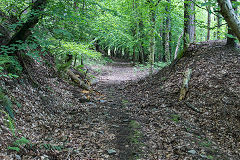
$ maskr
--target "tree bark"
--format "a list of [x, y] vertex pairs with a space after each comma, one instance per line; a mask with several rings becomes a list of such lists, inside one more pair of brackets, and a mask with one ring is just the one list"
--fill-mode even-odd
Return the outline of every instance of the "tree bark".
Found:
[[72, 71], [68, 69], [66, 72], [70, 77], [72, 80], [73, 81], [78, 84], [81, 88], [89, 91], [90, 90], [90, 86], [88, 85], [83, 81], [76, 76]]
[[[209, 6], [205, 7], [207, 8], [208, 14], [207, 28], [207, 41], [210, 40], [210, 35], [211, 27], [210, 29], [211, 25], [211, 12], [210, 14], [211, 10], [211, 7]], [[210, 0], [208, 0], [208, 1], [209, 1]], [[206, 1], [205, 0], [205, 2], [206, 2]]]
[[[160, 52], [160, 58], [159, 58], [161, 62], [166, 62], [165, 48], [166, 38], [166, 34], [164, 29], [161, 29], [162, 44], [162, 50], [163, 50], [161, 54]], [[164, 22], [162, 28], [165, 28], [165, 24]]]
[[195, 35], [196, 37], [195, 32], [195, 7], [194, 3], [190, 0], [184, 0], [184, 50], [186, 50], [188, 46], [188, 44], [194, 42], [195, 40]]
[[[227, 41], [226, 45], [233, 47], [236, 47], [237, 45], [236, 40], [235, 42], [236, 38], [234, 38], [227, 36]], [[228, 25], [228, 34], [234, 36], [234, 33], [230, 27]], [[233, 7], [236, 13], [237, 9], [236, 7], [235, 7]], [[238, 0], [231, 0], [231, 2], [235, 2]]]
[[228, 24], [229, 28], [230, 26], [235, 35], [238, 39], [240, 42], [240, 22], [237, 15], [234, 10], [230, 1], [231, 0], [217, 0], [219, 5], [221, 9], [220, 13], [221, 13], [225, 20]]
[[170, 45], [169, 40], [170, 42], [170, 37], [171, 23], [170, 25], [171, 21], [171, 17], [170, 13], [171, 15], [170, 10], [171, 0], [167, 0], [168, 4], [168, 6], [166, 8], [167, 15], [166, 18], [166, 23], [165, 36], [166, 34], [165, 41], [165, 53], [167, 60], [168, 63], [171, 59]]
[[188, 68], [185, 72], [184, 75], [185, 77], [184, 78], [182, 87], [180, 91], [180, 95], [179, 99], [180, 101], [184, 99], [185, 98], [189, 88], [189, 83], [191, 76], [192, 70]]
[[136, 63], [136, 47], [134, 45], [133, 50], [132, 58], [133, 64], [134, 66]]
[[175, 51], [174, 58], [175, 60], [177, 57], [179, 48], [181, 43], [180, 44], [183, 34], [183, 32], [182, 32], [178, 39], [177, 44]]
[[31, 10], [31, 14], [27, 20], [22, 26], [19, 30], [19, 31], [15, 33], [7, 45], [9, 46], [9, 45], [13, 44], [17, 44], [18, 41], [20, 41], [24, 42], [31, 34], [31, 28], [32, 28], [38, 23], [41, 14], [39, 12], [44, 10], [45, 5], [47, 4], [47, 0], [36, 0], [33, 5]]
[[143, 40], [145, 35], [144, 34], [144, 30], [143, 32], [144, 28], [144, 25], [142, 19], [140, 19], [139, 24], [139, 30], [140, 36], [139, 51], [139, 62], [143, 64], [145, 62], [144, 57], [145, 51], [144, 53]]
[[152, 75], [153, 71], [153, 67], [155, 60], [155, 36], [154, 32], [155, 28], [155, 10], [153, 2], [148, 1], [150, 4], [150, 17], [151, 17], [150, 21], [151, 25], [150, 34], [150, 43], [149, 50], [150, 54], [149, 56], [149, 60], [151, 67], [150, 71], [150, 75]]
[[221, 20], [222, 18], [220, 13], [217, 13], [217, 39], [220, 39], [220, 32], [221, 24]]

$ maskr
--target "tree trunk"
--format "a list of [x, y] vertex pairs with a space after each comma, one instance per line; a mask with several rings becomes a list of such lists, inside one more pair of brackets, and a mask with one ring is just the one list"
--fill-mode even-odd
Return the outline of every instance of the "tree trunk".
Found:
[[178, 39], [177, 45], [175, 50], [174, 59], [176, 59], [178, 54], [178, 49], [179, 51], [180, 44], [183, 34], [183, 32], [182, 32]]
[[[236, 47], [237, 46], [236, 39], [236, 38], [231, 37], [227, 36], [227, 41], [226, 45], [233, 47]], [[234, 33], [230, 27], [228, 25], [228, 35], [230, 35], [234, 36]], [[231, 2], [235, 2], [238, 0], [231, 0]], [[234, 7], [235, 12], [238, 10], [236, 9], [238, 8]]]
[[[165, 49], [166, 38], [166, 34], [164, 29], [161, 29], [162, 36], [161, 34], [162, 40], [162, 53], [160, 53], [160, 59], [159, 57], [160, 61], [165, 62], [166, 62]], [[162, 28], [165, 28], [165, 24], [164, 22]]]
[[139, 47], [140, 48], [139, 55], [139, 62], [142, 64], [144, 64], [145, 60], [144, 59], [144, 50], [143, 43], [142, 41]]
[[[195, 32], [195, 7], [194, 3], [190, 0], [185, 0], [184, 3], [184, 50], [186, 50], [188, 46], [188, 44], [194, 42], [195, 40], [195, 35], [196, 37]], [[194, 1], [196, 0], [192, 0]]]
[[107, 51], [109, 57], [110, 55], [111, 57], [111, 49], [112, 48], [108, 47], [108, 53]]
[[145, 60], [144, 59], [144, 53], [143, 40], [145, 36], [144, 33], [144, 25], [142, 20], [140, 18], [139, 25], [139, 30], [140, 36], [139, 51], [139, 62], [143, 64], [144, 64]]
[[149, 60], [151, 67], [150, 71], [150, 75], [152, 75], [153, 71], [153, 67], [155, 59], [155, 36], [154, 32], [155, 28], [155, 10], [153, 2], [150, 2], [150, 15], [151, 19], [150, 21], [151, 25], [150, 34], [150, 43], [149, 50], [150, 54], [149, 56]]
[[217, 13], [217, 39], [220, 39], [220, 32], [221, 24], [221, 20], [222, 18], [220, 13]]
[[39, 12], [44, 10], [45, 5], [47, 4], [47, 0], [38, 0], [33, 4], [31, 12], [31, 14], [25, 23], [24, 22], [21, 28], [20, 28], [18, 32], [14, 34], [10, 41], [9, 40], [8, 46], [12, 44], [16, 44], [19, 40], [20, 41], [24, 42], [31, 34], [31, 28], [33, 28], [38, 22], [41, 14]]
[[135, 52], [136, 48], [135, 45], [133, 48], [133, 52], [132, 57], [133, 65], [137, 64], [136, 63], [136, 50]]
[[167, 15], [166, 18], [166, 26], [165, 35], [166, 33], [165, 42], [165, 53], [167, 61], [168, 62], [171, 60], [170, 55], [171, 57], [170, 46], [169, 42], [170, 40], [170, 36], [171, 24], [170, 26], [171, 21], [170, 18], [171, 20], [170, 10], [171, 0], [167, 0], [168, 2], [168, 6], [166, 8]]
[[129, 53], [129, 49], [125, 49], [124, 58], [127, 60], [129, 60], [129, 56], [130, 58]]
[[73, 81], [78, 84], [81, 88], [89, 91], [90, 90], [90, 86], [88, 85], [83, 81], [76, 76], [72, 71], [68, 69], [66, 72], [70, 77], [72, 80]]
[[[211, 12], [210, 14], [211, 10], [211, 7], [209, 6], [205, 7], [207, 8], [208, 14], [207, 28], [207, 41], [210, 40], [210, 35], [211, 27], [210, 29], [211, 25]], [[208, 1], [209, 1], [210, 0], [208, 0]], [[205, 0], [205, 2], [206, 2], [206, 1]]]
[[240, 22], [237, 15], [234, 10], [233, 8], [230, 0], [217, 0], [219, 5], [221, 9], [220, 13], [221, 13], [225, 20], [228, 24], [229, 28], [230, 26], [232, 30], [235, 35], [236, 37], [237, 35], [237, 37], [240, 42]]
[[110, 50], [110, 54], [111, 58], [114, 58], [114, 48]]

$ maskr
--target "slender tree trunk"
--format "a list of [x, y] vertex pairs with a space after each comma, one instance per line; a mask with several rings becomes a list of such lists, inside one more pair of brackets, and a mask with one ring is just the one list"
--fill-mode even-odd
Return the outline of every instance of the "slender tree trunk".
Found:
[[136, 47], [134, 45], [133, 50], [132, 58], [133, 64], [134, 66], [136, 63]]
[[[207, 41], [210, 40], [210, 35], [211, 27], [210, 29], [211, 25], [211, 12], [210, 14], [211, 10], [211, 7], [209, 6], [205, 7], [207, 8], [208, 14], [207, 28]], [[208, 1], [209, 1], [210, 0], [208, 0]], [[205, 0], [205, 2], [206, 2], [206, 1]]]
[[117, 48], [115, 46], [114, 50], [113, 54], [114, 52], [114, 57], [117, 57]]
[[144, 51], [143, 42], [141, 42], [139, 47], [140, 49], [139, 58], [139, 62], [142, 64], [144, 64], [145, 60], [144, 59]]
[[122, 59], [124, 59], [125, 55], [125, 50], [126, 49], [122, 48]]
[[178, 40], [175, 52], [174, 57], [174, 59], [176, 59], [178, 54], [178, 52], [180, 45], [183, 34], [183, 32], [182, 32], [178, 39]]
[[109, 57], [110, 55], [111, 57], [111, 49], [112, 48], [108, 47], [108, 53], [107, 51]]
[[[194, 3], [190, 0], [185, 0], [184, 3], [184, 50], [186, 50], [188, 46], [188, 44], [194, 42], [195, 40], [195, 35], [196, 37], [195, 30], [195, 7]], [[192, 0], [194, 1], [196, 0]]]
[[221, 21], [221, 14], [219, 13], [217, 13], [217, 39], [220, 39], [220, 35]]
[[190, 5], [189, 18], [189, 36], [190, 34], [189, 38], [191, 44], [192, 43], [196, 40], [196, 32], [195, 17], [195, 4], [196, 0], [189, 0], [191, 1]]
[[171, 58], [170, 46], [169, 41], [170, 43], [170, 36], [171, 24], [170, 26], [171, 21], [170, 8], [171, 0], [167, 0], [168, 2], [168, 6], [166, 8], [167, 15], [166, 18], [166, 28], [165, 32], [166, 36], [165, 39], [166, 37], [165, 42], [165, 53], [167, 61], [168, 62], [170, 62]]
[[144, 57], [144, 49], [143, 44], [144, 34], [144, 30], [143, 32], [144, 28], [144, 25], [142, 20], [140, 20], [139, 23], [139, 30], [140, 36], [139, 51], [139, 62], [143, 64], [145, 62]]
[[234, 10], [232, 6], [232, 4], [230, 0], [217, 0], [219, 5], [221, 9], [221, 11], [220, 12], [228, 24], [231, 28], [233, 32], [240, 42], [240, 22], [237, 15]]
[[[166, 38], [166, 34], [164, 29], [161, 29], [162, 44], [162, 53], [160, 53], [160, 59], [159, 57], [160, 61], [165, 62], [166, 62], [165, 49]], [[165, 25], [167, 24], [163, 23], [162, 28], [165, 28]], [[163, 22], [165, 22], [164, 19]]]
[[[135, 65], [137, 61], [136, 60], [136, 44], [134, 44], [133, 48], [133, 52], [132, 57], [133, 65]], [[132, 23], [134, 24], [132, 28], [132, 33], [134, 38], [138, 38], [136, 36], [137, 29], [136, 25], [137, 27], [136, 21], [135, 23], [134, 19]], [[133, 0], [132, 6], [133, 10], [133, 15], [136, 19], [136, 2], [137, 1]]]
[[[226, 45], [233, 47], [236, 47], [237, 46], [236, 39], [237, 38], [234, 38], [227, 36], [227, 41]], [[228, 35], [230, 35], [234, 36], [235, 35], [232, 29], [228, 26]], [[235, 12], [237, 12], [237, 8], [235, 6], [234, 8]], [[231, 2], [235, 2], [238, 0], [231, 0]]]
[[173, 58], [172, 51], [172, 42], [171, 44], [172, 40], [172, 36], [171, 27], [170, 25], [169, 39], [169, 48], [170, 56], [170, 60], [174, 59]]
[[99, 44], [99, 40], [96, 40], [95, 44], [94, 42], [95, 46], [97, 52], [101, 52], [101, 50]]
[[155, 28], [155, 10], [154, 5], [151, 1], [150, 6], [150, 12], [151, 22], [150, 37], [150, 43], [149, 50], [150, 54], [149, 56], [149, 60], [151, 67], [150, 71], [150, 75], [152, 75], [153, 71], [153, 67], [155, 60], [155, 36], [154, 32]]
[[82, 9], [84, 12], [85, 8], [85, 0], [83, 0]]
[[111, 57], [114, 58], [114, 48], [110, 50]]
[[125, 53], [124, 56], [126, 60], [129, 60], [130, 54], [129, 56], [130, 52], [129, 54], [129, 49], [125, 49]]

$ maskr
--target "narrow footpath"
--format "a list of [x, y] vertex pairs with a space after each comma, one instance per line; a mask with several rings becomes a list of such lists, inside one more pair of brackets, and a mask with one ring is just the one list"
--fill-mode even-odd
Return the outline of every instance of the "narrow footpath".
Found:
[[145, 70], [134, 67], [129, 63], [115, 62], [110, 65], [102, 67], [103, 73], [97, 77], [99, 80], [96, 86], [96, 90], [100, 91], [104, 95], [106, 99], [101, 101], [99, 105], [103, 105], [107, 114], [109, 118], [106, 119], [106, 124], [107, 122], [110, 129], [110, 131], [115, 137], [110, 143], [113, 149], [109, 149], [108, 154], [110, 155], [110, 159], [128, 160], [137, 159], [141, 157], [141, 152], [143, 145], [142, 141], [143, 141], [140, 124], [137, 119], [131, 112], [130, 108], [134, 106], [127, 99], [130, 97], [127, 97], [122, 93], [128, 83], [137, 81], [149, 75], [149, 71], [145, 69]]

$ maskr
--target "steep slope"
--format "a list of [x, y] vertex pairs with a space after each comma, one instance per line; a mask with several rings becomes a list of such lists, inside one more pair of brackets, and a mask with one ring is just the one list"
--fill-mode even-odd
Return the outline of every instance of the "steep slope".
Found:
[[[95, 112], [96, 108], [96, 104], [100, 100], [94, 97], [97, 93], [93, 92], [93, 96], [89, 93], [61, 78], [55, 73], [53, 57], [48, 55], [46, 55], [41, 57], [40, 61], [33, 60], [26, 64], [28, 71], [28, 75], [24, 74], [19, 79], [13, 79], [1, 78], [1, 86], [13, 103], [12, 107], [14, 111], [15, 119], [15, 128], [16, 136], [13, 136], [11, 129], [6, 122], [7, 118], [5, 114], [0, 111], [0, 159], [44, 159], [71, 159], [104, 158], [109, 155], [105, 152], [108, 148], [109, 138], [108, 129], [104, 122], [98, 120], [101, 115], [101, 112]], [[22, 137], [28, 139], [30, 143], [19, 145], [20, 151], [17, 152], [7, 147], [16, 147], [16, 140], [18, 140]], [[91, 102], [87, 102], [89, 97], [91, 97]]]
[[[144, 79], [136, 83], [129, 84], [126, 88], [125, 95], [134, 95], [129, 99], [134, 107], [129, 108], [129, 111], [133, 113], [136, 119], [142, 123], [142, 132], [145, 138], [145, 159], [154, 159], [182, 159], [189, 157], [196, 159], [240, 159], [239, 149], [240, 145], [240, 89], [240, 54], [239, 50], [225, 47], [223, 41], [210, 41], [200, 43], [193, 45], [189, 48], [187, 56], [183, 58], [174, 66], [165, 68], [151, 78]], [[189, 84], [189, 91], [185, 100], [179, 102], [180, 89], [184, 78], [183, 74], [188, 68], [192, 69], [192, 75]]]

